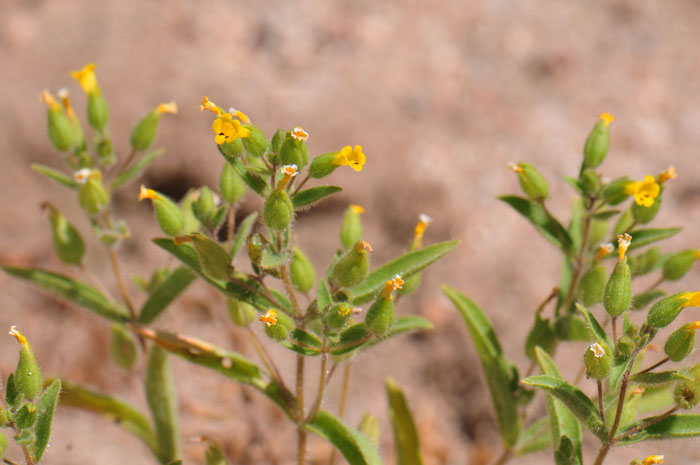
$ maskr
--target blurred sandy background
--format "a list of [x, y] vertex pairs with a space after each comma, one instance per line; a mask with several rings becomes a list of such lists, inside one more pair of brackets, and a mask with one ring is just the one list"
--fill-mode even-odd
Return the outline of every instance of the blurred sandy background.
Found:
[[[39, 178], [28, 166], [33, 161], [60, 167], [60, 160], [45, 136], [45, 107], [36, 100], [41, 89], [67, 87], [81, 113], [85, 98], [68, 72], [94, 60], [101, 87], [111, 106], [111, 129], [118, 155], [125, 156], [131, 125], [158, 103], [176, 99], [181, 113], [163, 119], [156, 144], [168, 150], [146, 174], [146, 182], [176, 195], [203, 183], [215, 188], [223, 161], [213, 145], [210, 114], [200, 114], [198, 104], [204, 94], [222, 106], [243, 109], [266, 133], [299, 125], [310, 131], [309, 146], [313, 155], [361, 143], [369, 159], [362, 174], [339, 168], [329, 180], [347, 188], [316, 211], [300, 216], [297, 241], [321, 268], [337, 246], [338, 221], [348, 202], [364, 205], [366, 238], [374, 247], [374, 264], [396, 256], [408, 245], [417, 215], [423, 211], [435, 219], [426, 236], [427, 243], [459, 237], [462, 246], [426, 273], [421, 291], [402, 302], [400, 312], [425, 315], [437, 325], [432, 333], [400, 338], [356, 360], [348, 421], [357, 425], [365, 409], [382, 418], [382, 455], [394, 463], [382, 382], [390, 374], [403, 386], [419, 422], [426, 463], [482, 464], [500, 452], [483, 379], [467, 334], [457, 314], [437, 288], [443, 282], [465, 291], [488, 311], [505, 342], [505, 352], [525, 370], [521, 349], [533, 310], [557, 282], [558, 258], [551, 247], [494, 196], [520, 191], [507, 162], [530, 160], [550, 179], [555, 213], [565, 214], [572, 192], [560, 177], [577, 173], [583, 142], [600, 111], [615, 114], [611, 152], [603, 167], [606, 175], [640, 178], [675, 164], [680, 176], [667, 189], [656, 225], [686, 225], [686, 231], [666, 245], [672, 250], [698, 245], [699, 201], [700, 89], [700, 5], [692, 0], [522, 1], [258, 1], [90, 1], [0, 0], [0, 214], [0, 262], [63, 269], [50, 248], [48, 223], [37, 204], [49, 198], [87, 233], [89, 227], [76, 207], [72, 194]], [[95, 386], [144, 407], [139, 365], [132, 376], [107, 361], [108, 325], [88, 312], [62, 304], [0, 274], [0, 329], [17, 323], [32, 342], [46, 371]], [[173, 359], [180, 394], [186, 463], [203, 463], [203, 446], [187, 440], [205, 434], [222, 441], [233, 463], [292, 463], [295, 432], [265, 399], [207, 371]], [[140, 442], [105, 420], [72, 410], [60, 410], [46, 464], [91, 464], [155, 463]], [[223, 302], [201, 283], [192, 287], [158, 324], [204, 338], [255, 357], [243, 334], [222, 329]], [[137, 182], [115, 199], [116, 211], [129, 220], [134, 238], [120, 248], [129, 274], [142, 274], [169, 261], [147, 240], [158, 234], [149, 206], [136, 204]], [[700, 449], [696, 440], [614, 451], [608, 463], [625, 463], [648, 452], [666, 454], [668, 464], [699, 463]], [[103, 250], [92, 247], [87, 264], [115, 290]], [[17, 359], [15, 342], [4, 336], [0, 353], [0, 370], [7, 375]], [[561, 364], [576, 366], [583, 346], [558, 353]], [[324, 464], [329, 448], [315, 439], [310, 456]], [[336, 409], [340, 378], [336, 373], [325, 408]], [[697, 289], [700, 274], [696, 268], [680, 288]], [[547, 452], [518, 463], [551, 463]], [[278, 350], [290, 376], [293, 356]], [[260, 207], [250, 195], [243, 206], [247, 212]], [[597, 450], [594, 439], [586, 436], [588, 454]]]

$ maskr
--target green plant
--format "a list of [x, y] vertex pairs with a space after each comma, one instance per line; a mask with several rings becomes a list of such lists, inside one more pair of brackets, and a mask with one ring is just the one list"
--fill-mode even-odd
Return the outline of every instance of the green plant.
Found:
[[[350, 363], [353, 355], [407, 331], [432, 328], [429, 321], [417, 316], [395, 316], [395, 293], [408, 283], [403, 295], [417, 288], [422, 270], [456, 247], [457, 240], [422, 247], [422, 236], [429, 219], [422, 216], [409, 252], [370, 271], [369, 254], [373, 248], [363, 239], [360, 206], [350, 205], [341, 224], [341, 246], [320, 278], [304, 252], [292, 240], [296, 214], [342, 189], [334, 185], [321, 185], [303, 189], [309, 179], [326, 177], [341, 165], [361, 172], [366, 158], [359, 145], [310, 158], [305, 142], [309, 134], [301, 128], [277, 131], [270, 141], [240, 110], [225, 111], [205, 97], [201, 108], [216, 115], [212, 124], [215, 145], [225, 160], [218, 185], [219, 197], [208, 186], [189, 193], [180, 203], [142, 185], [137, 199], [151, 201], [159, 227], [167, 237], [154, 238], [152, 243], [181, 262], [178, 267], [155, 270], [149, 278], [136, 281], [147, 295], [140, 306], [122, 277], [117, 247], [130, 236], [127, 224], [118, 217], [111, 200], [115, 191], [124, 188], [164, 151], [145, 152], [152, 146], [161, 116], [178, 111], [174, 103], [159, 105], [136, 124], [130, 136], [130, 155], [117, 161], [108, 129], [109, 110], [91, 64], [73, 74], [87, 95], [87, 120], [92, 130], [92, 142], [88, 141], [64, 91], [60, 103], [46, 91], [41, 96], [48, 107], [49, 139], [65, 157], [65, 171], [34, 164], [35, 171], [73, 191], [109, 258], [120, 297], [115, 298], [99, 284], [89, 284], [72, 277], [45, 270], [3, 266], [9, 275], [29, 282], [97, 314], [112, 325], [111, 353], [117, 365], [130, 370], [139, 359], [146, 359], [144, 386], [151, 419], [134, 407], [114, 397], [65, 380], [59, 405], [89, 410], [115, 420], [145, 443], [162, 465], [181, 462], [177, 397], [168, 357], [170, 353], [256, 389], [275, 403], [295, 426], [298, 434], [298, 463], [305, 463], [307, 433], [312, 432], [330, 441], [352, 465], [381, 463], [374, 442], [376, 422], [367, 417], [359, 433], [335, 415], [321, 409], [326, 386], [338, 366], [344, 366], [344, 394], [347, 389]], [[219, 292], [221, 311], [227, 311], [233, 323], [247, 332], [264, 368], [237, 353], [185, 335], [159, 330], [152, 325], [194, 280], [200, 279]], [[86, 246], [81, 234], [55, 205], [46, 203], [56, 254], [66, 264], [93, 279], [83, 266]], [[271, 342], [296, 353], [296, 379], [289, 385], [251, 326], [258, 320]], [[262, 214], [252, 213], [235, 228], [235, 209], [247, 191], [263, 199]], [[303, 398], [307, 358], [320, 358], [317, 391], [313, 399]], [[392, 410], [402, 417], [394, 423], [405, 429], [413, 426], [398, 387], [389, 384]], [[212, 441], [205, 457], [208, 464], [226, 463], [220, 448]], [[233, 267], [234, 260], [245, 248], [251, 265]], [[358, 321], [364, 306], [368, 305], [365, 321]]]
[[[637, 183], [624, 176], [608, 182], [597, 169], [608, 153], [611, 114], [603, 113], [585, 143], [583, 161], [577, 178], [564, 178], [576, 191], [567, 228], [547, 209], [548, 183], [535, 167], [526, 163], [510, 164], [511, 170], [517, 174], [525, 197], [509, 195], [499, 197], [533, 225], [562, 255], [562, 269], [557, 286], [534, 312], [534, 323], [523, 348], [531, 362], [522, 380], [516, 366], [505, 357], [496, 333], [484, 312], [471, 300], [453, 288], [444, 286], [443, 290], [462, 314], [474, 343], [486, 377], [505, 450], [495, 463], [502, 464], [511, 458], [552, 447], [556, 465], [583, 464], [582, 431], [589, 430], [601, 443], [594, 465], [602, 464], [611, 447], [656, 439], [700, 437], [700, 414], [679, 414], [700, 402], [700, 364], [675, 366], [665, 371], [658, 371], [664, 363], [684, 361], [694, 347], [697, 323], [684, 324], [668, 337], [664, 347], [667, 357], [645, 368], [641, 362], [659, 330], [671, 324], [686, 306], [700, 306], [700, 292], [685, 292], [669, 296], [659, 287], [666, 282], [682, 278], [699, 257], [697, 249], [665, 254], [655, 247], [642, 249], [654, 243], [677, 234], [682, 228], [650, 228], [646, 226], [658, 213], [667, 181], [676, 177], [673, 167]], [[581, 357], [579, 374], [572, 383], [564, 379], [554, 359], [558, 345], [585, 340], [588, 344]], [[535, 395], [535, 390], [543, 391], [546, 398], [548, 417], [530, 420], [528, 407]], [[660, 272], [660, 277], [644, 290], [639, 290], [638, 277]], [[595, 386], [595, 392], [588, 396], [578, 385], [585, 373]], [[663, 456], [652, 456], [635, 463], [661, 463]], [[552, 317], [543, 316], [550, 302], [553, 307]], [[621, 205], [631, 197], [628, 208]], [[531, 376], [538, 367], [541, 375]]]

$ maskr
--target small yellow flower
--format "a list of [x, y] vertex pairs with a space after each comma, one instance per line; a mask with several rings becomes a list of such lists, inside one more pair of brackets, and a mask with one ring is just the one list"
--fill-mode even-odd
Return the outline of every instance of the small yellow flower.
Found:
[[97, 93], [99, 90], [96, 78], [94, 71], [96, 66], [94, 63], [89, 63], [80, 70], [74, 71], [70, 73], [71, 77], [75, 78], [78, 82], [86, 94], [90, 94]]
[[215, 119], [212, 125], [212, 130], [216, 135], [215, 140], [218, 145], [229, 142], [232, 142], [238, 138], [244, 138], [249, 136], [249, 129], [242, 127], [240, 120], [234, 120], [231, 114], [225, 113]]
[[177, 113], [177, 105], [174, 101], [172, 102], [164, 103], [159, 105], [156, 109], [156, 111], [162, 114], [166, 113], [175, 114]]
[[601, 261], [605, 256], [613, 252], [615, 246], [611, 243], [604, 243], [606, 244], [601, 244], [598, 248], [595, 259], [597, 263]]
[[60, 111], [61, 107], [55, 99], [47, 89], [44, 89], [40, 95], [39, 100], [49, 106], [52, 110], [56, 111]]
[[642, 465], [647, 465], [662, 464], [664, 459], [664, 455], [654, 455], [647, 457], [642, 463]]
[[25, 337], [18, 331], [15, 325], [11, 326], [10, 330], [8, 334], [16, 338], [18, 342], [22, 345], [26, 345], [27, 341]]
[[259, 320], [263, 322], [269, 327], [277, 324], [277, 320], [276, 315], [277, 315], [277, 311], [273, 309], [268, 309], [268, 310], [265, 315], [259, 316]]
[[291, 165], [284, 165], [280, 170], [283, 175], [283, 177], [279, 182], [277, 186], [277, 190], [281, 190], [285, 188], [291, 179], [297, 175], [297, 165], [293, 164]]
[[638, 396], [644, 393], [646, 389], [645, 388], [641, 386], [636, 386], [631, 393], [632, 396]]
[[366, 157], [362, 150], [361, 146], [357, 145], [353, 148], [349, 146], [343, 147], [338, 153], [334, 162], [335, 165], [340, 166], [349, 166], [357, 172], [362, 171], [364, 165], [366, 161]]
[[401, 289], [404, 283], [403, 279], [400, 275], [396, 275], [394, 278], [386, 282], [385, 286], [382, 292], [382, 297], [385, 299], [391, 299], [391, 293], [397, 289]]
[[230, 109], [229, 107], [229, 112], [244, 123], [246, 124], [250, 124], [251, 120], [250, 119], [247, 115], [240, 111], [232, 107]]
[[218, 116], [222, 116], [223, 112], [215, 103], [211, 101], [206, 97], [207, 96], [203, 97], [202, 103], [200, 106], [200, 111], [208, 110], [216, 114]]
[[597, 343], [595, 343], [589, 346], [589, 350], [591, 350], [596, 358], [600, 358], [604, 356], [605, 355], [605, 351], [601, 345]]
[[692, 323], [692, 327], [695, 331], [696, 330], [700, 329], [700, 321], [696, 321]]
[[660, 185], [671, 179], [675, 179], [677, 177], [677, 173], [674, 167], [670, 165], [670, 167], [660, 173], [657, 178], [657, 183]]
[[633, 196], [636, 203], [641, 206], [650, 207], [654, 204], [655, 199], [660, 195], [660, 186], [652, 175], [646, 175], [643, 181], [630, 182], [626, 186], [626, 193]]
[[632, 237], [628, 233], [624, 233], [617, 236], [618, 248], [618, 253], [619, 261], [622, 261], [625, 256], [625, 254], [631, 243]]
[[363, 207], [359, 205], [353, 204], [352, 204], [348, 207], [356, 214], [363, 214], [365, 211]]
[[86, 184], [91, 174], [94, 171], [88, 168], [83, 168], [79, 170], [75, 172], [74, 171], [73, 177], [75, 181], [81, 184]]
[[72, 108], [69, 98], [68, 90], [64, 88], [58, 89], [57, 95], [61, 100], [65, 109], [67, 115], [71, 121], [77, 121], [76, 116]]
[[425, 214], [419, 214], [419, 221], [416, 226], [414, 232], [413, 247], [411, 248], [416, 249], [422, 247], [422, 239], [425, 231], [428, 225], [432, 222], [432, 218]]
[[606, 127], [607, 127], [615, 120], [614, 116], [606, 112], [599, 114], [598, 116], [603, 122]]
[[687, 299], [686, 303], [682, 304], [682, 307], [700, 307], [700, 291], [696, 292], [688, 292], [681, 294], [681, 298]]
[[371, 252], [373, 249], [368, 241], [361, 241], [360, 245], [359, 243], [359, 248]]
[[352, 309], [349, 305], [345, 304], [342, 304], [340, 308], [340, 312], [342, 316], [347, 316], [351, 313]]
[[294, 127], [290, 133], [290, 134], [293, 139], [297, 141], [306, 141], [310, 134], [300, 127]]
[[523, 171], [523, 169], [520, 165], [511, 162], [511, 163], [508, 164], [508, 169], [515, 173], [519, 173]]
[[138, 200], [141, 201], [145, 199], [154, 199], [158, 196], [157, 192], [151, 189], [147, 189], [144, 185], [141, 185]]

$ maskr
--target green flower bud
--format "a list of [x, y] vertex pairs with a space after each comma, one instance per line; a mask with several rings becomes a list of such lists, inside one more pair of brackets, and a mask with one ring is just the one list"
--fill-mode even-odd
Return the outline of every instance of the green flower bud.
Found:
[[631, 283], [631, 271], [625, 256], [623, 259], [617, 263], [606, 285], [603, 298], [605, 308], [611, 317], [617, 317], [630, 307], [632, 294]]
[[521, 187], [527, 196], [534, 200], [543, 200], [547, 198], [548, 194], [548, 184], [546, 180], [537, 170], [533, 165], [526, 163], [520, 163], [516, 164], [510, 164], [509, 167], [513, 172], [517, 173]]
[[341, 225], [340, 234], [340, 240], [344, 249], [349, 249], [358, 241], [362, 240], [363, 232], [361, 217], [360, 215], [364, 213], [364, 209], [358, 205], [351, 204], [346, 211]]
[[204, 274], [212, 279], [219, 280], [228, 280], [233, 271], [232, 260], [231, 256], [217, 243], [200, 233], [193, 233], [187, 236], [179, 237], [175, 238], [175, 243], [188, 242], [192, 242], [196, 252], [198, 260]]
[[540, 314], [536, 314], [534, 324], [525, 342], [525, 350], [526, 356], [532, 360], [536, 360], [535, 349], [538, 345], [546, 352], [551, 354], [556, 344], [556, 335], [550, 324], [550, 320], [540, 318]]
[[626, 355], [630, 355], [634, 350], [635, 346], [635, 342], [631, 337], [624, 335], [618, 340], [617, 347], [621, 354]]
[[296, 165], [299, 170], [303, 169], [308, 163], [308, 151], [304, 142], [308, 139], [308, 133], [298, 126], [287, 133], [284, 140], [281, 145], [278, 156], [279, 163], [286, 165]]
[[665, 327], [672, 323], [675, 318], [679, 315], [682, 310], [689, 302], [688, 293], [683, 292], [667, 297], [656, 302], [649, 311], [646, 321], [646, 325], [657, 329]]
[[373, 250], [367, 241], [358, 241], [349, 251], [338, 259], [331, 270], [329, 281], [332, 287], [350, 287], [363, 281], [369, 271], [369, 258], [367, 252]]
[[393, 324], [394, 320], [394, 306], [392, 292], [403, 287], [404, 281], [398, 274], [394, 279], [387, 281], [383, 290], [368, 310], [365, 319], [365, 325], [370, 332], [379, 337], [384, 336], [389, 330]]
[[267, 313], [259, 318], [259, 319], [265, 323], [265, 332], [267, 336], [276, 341], [281, 342], [287, 338], [294, 325], [290, 317], [283, 312], [271, 309], [267, 311]]
[[380, 429], [379, 420], [374, 416], [366, 412], [365, 412], [359, 425], [358, 430], [370, 439], [376, 448], [379, 443], [380, 433]]
[[282, 231], [287, 228], [294, 216], [294, 206], [288, 194], [285, 190], [274, 190], [266, 200], [263, 210], [263, 219], [265, 223], [269, 228]]
[[697, 329], [700, 329], [700, 321], [686, 324], [672, 333], [668, 338], [665, 344], [664, 350], [669, 359], [675, 362], [677, 362], [683, 359], [693, 351], [695, 344], [695, 333]]
[[219, 184], [220, 190], [222, 197], [227, 203], [232, 204], [238, 203], [242, 198], [245, 193], [246, 186], [243, 180], [233, 167], [229, 163], [225, 163], [221, 173]]
[[606, 287], [607, 277], [607, 273], [604, 266], [599, 263], [594, 263], [584, 274], [581, 279], [578, 290], [581, 302], [586, 306], [591, 306], [602, 302]]
[[600, 175], [594, 170], [589, 168], [584, 170], [581, 174], [579, 181], [581, 188], [585, 194], [589, 194], [588, 195], [596, 193], [600, 187]]
[[256, 309], [248, 303], [235, 299], [227, 298], [226, 301], [229, 317], [234, 324], [241, 327], [246, 327], [256, 320], [258, 315]]
[[138, 122], [132, 131], [130, 139], [131, 146], [134, 151], [141, 151], [145, 150], [151, 146], [155, 137], [158, 124], [163, 113], [177, 113], [177, 105], [173, 102], [160, 104], [157, 108], [150, 112]]
[[696, 249], [689, 249], [672, 255], [669, 259], [664, 262], [663, 271], [663, 276], [664, 280], [677, 281], [687, 274], [690, 269], [697, 259], [700, 258], [700, 252]]
[[315, 282], [315, 273], [313, 265], [305, 254], [297, 247], [292, 248], [293, 256], [290, 265], [290, 273], [291, 281], [295, 288], [303, 293], [307, 293], [313, 286]]
[[584, 145], [584, 160], [583, 167], [595, 168], [603, 162], [607, 154], [609, 146], [609, 125], [614, 121], [614, 117], [608, 113], [602, 113], [590, 133]]
[[258, 265], [261, 263], [262, 253], [263, 249], [268, 242], [261, 233], [254, 233], [248, 237], [246, 244], [249, 258], [253, 264]]
[[81, 207], [89, 214], [94, 215], [100, 212], [109, 204], [110, 200], [109, 194], [103, 186], [101, 172], [98, 170], [93, 170], [84, 168], [74, 173], [74, 179], [79, 183], [78, 192], [78, 197]]
[[100, 91], [94, 92], [88, 93], [88, 98], [87, 115], [89, 124], [97, 131], [102, 131], [106, 126], [109, 116], [109, 111], [107, 103]]
[[286, 136], [286, 131], [280, 129], [275, 132], [271, 141], [271, 149], [274, 154], [279, 154], [282, 144]]
[[96, 146], [96, 150], [100, 164], [104, 166], [110, 166], [116, 162], [116, 158], [113, 152], [113, 146], [111, 138], [107, 137], [102, 137], [99, 141]]
[[329, 175], [339, 166], [336, 162], [338, 152], [333, 152], [320, 155], [314, 158], [311, 163], [309, 170], [309, 173], [312, 178], [322, 178]]
[[244, 124], [243, 127], [249, 130], [248, 136], [242, 139], [243, 146], [248, 153], [256, 157], [262, 157], [268, 149], [270, 144], [262, 131], [258, 128], [249, 124]]
[[49, 211], [49, 217], [52, 229], [52, 235], [54, 248], [61, 261], [68, 264], [79, 265], [81, 262], [86, 250], [85, 244], [78, 230], [68, 222], [66, 218], [56, 207], [46, 201], [41, 207]]
[[654, 203], [650, 206], [645, 206], [633, 203], [630, 209], [633, 217], [635, 221], [639, 224], [645, 224], [649, 223], [654, 219], [658, 212], [660, 208], [661, 202], [661, 197], [660, 195], [654, 199]]
[[32, 400], [41, 392], [43, 379], [42, 375], [32, 349], [25, 337], [13, 326], [10, 331], [9, 334], [15, 337], [20, 344], [20, 352], [18, 364], [14, 374], [14, 385], [17, 392], [22, 395], [28, 400]]
[[674, 388], [673, 394], [675, 403], [680, 409], [688, 410], [693, 408], [700, 400], [700, 364], [696, 364], [688, 370], [688, 374], [695, 379], [691, 380], [679, 381]]
[[594, 343], [588, 347], [584, 354], [584, 360], [586, 368], [586, 374], [588, 378], [602, 379], [606, 378], [610, 372], [612, 365], [612, 358], [609, 349], [598, 343]]
[[146, 199], [151, 199], [155, 212], [158, 224], [162, 232], [169, 236], [177, 236], [183, 230], [184, 224], [184, 220], [182, 212], [179, 206], [169, 198], [151, 189], [147, 189], [142, 184], [139, 196], [139, 201]]
[[65, 111], [56, 101], [52, 95], [45, 89], [39, 98], [47, 105], [48, 134], [50, 140], [56, 149], [62, 152], [68, 151], [75, 144], [75, 131], [72, 123]]
[[192, 205], [192, 211], [199, 222], [206, 227], [209, 227], [212, 218], [217, 210], [214, 199], [214, 196], [211, 190], [206, 187], [202, 187], [199, 191], [199, 195]]
[[229, 163], [234, 163], [237, 158], [244, 153], [244, 147], [242, 142], [242, 138], [236, 138], [231, 142], [227, 142], [220, 144], [216, 144], [219, 151]]
[[352, 306], [346, 302], [342, 302], [335, 305], [322, 315], [323, 321], [326, 325], [335, 330], [342, 329], [348, 322], [352, 313]]
[[137, 351], [136, 344], [131, 334], [127, 331], [123, 325], [117, 324], [113, 324], [111, 327], [111, 338], [109, 348], [112, 358], [117, 364], [117, 365], [126, 370], [130, 370], [133, 366], [137, 357]]
[[638, 333], [638, 327], [630, 321], [628, 312], [624, 312], [624, 320], [623, 333], [630, 338], [635, 338]]
[[27, 429], [32, 427], [36, 421], [37, 417], [37, 410], [36, 406], [32, 402], [28, 402], [21, 407], [15, 416], [15, 424], [17, 428], [22, 429]]
[[627, 188], [628, 184], [631, 182], [628, 177], [624, 176], [616, 179], [606, 185], [602, 192], [603, 198], [606, 204], [611, 205], [617, 205], [625, 201], [630, 195]]

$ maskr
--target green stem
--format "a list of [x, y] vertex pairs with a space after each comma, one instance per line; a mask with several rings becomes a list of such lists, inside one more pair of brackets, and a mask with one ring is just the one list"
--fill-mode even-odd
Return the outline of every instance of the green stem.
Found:
[[[342, 419], [345, 409], [349, 387], [349, 383], [351, 370], [351, 365], [349, 362], [345, 362], [341, 394], [340, 402], [338, 412], [338, 417]], [[329, 461], [329, 465], [334, 465], [335, 460], [336, 456], [336, 448], [333, 448], [331, 454]]]
[[612, 442], [614, 438], [620, 423], [628, 384], [632, 368], [639, 352], [639, 347], [632, 354], [627, 368], [622, 378], [616, 413], [613, 425], [610, 434], [610, 442]]
[[610, 449], [611, 445], [610, 443], [604, 443], [601, 447], [597, 456], [595, 460], [594, 465], [602, 465]]
[[641, 371], [635, 374], [635, 376], [638, 375], [647, 373], [662, 365], [670, 360], [670, 359], [671, 358], [667, 357], [660, 361]]
[[327, 347], [327, 342], [324, 337], [322, 348], [321, 361], [318, 392], [316, 399], [307, 417], [306, 422], [311, 424], [320, 408], [322, 402], [326, 384], [327, 384], [327, 364], [328, 358]]
[[603, 402], [603, 389], [602, 382], [599, 378], [597, 381], [598, 401], [599, 406], [599, 410], [601, 417], [602, 423], [605, 424], [605, 414]]
[[122, 278], [119, 265], [117, 256], [112, 247], [108, 247], [108, 252], [113, 271], [117, 282], [120, 293], [130, 313], [132, 320], [136, 320], [137, 316], [136, 313], [135, 308], [129, 296], [124, 282]]
[[573, 302], [575, 292], [577, 288], [580, 277], [583, 270], [585, 254], [590, 233], [591, 218], [590, 209], [593, 202], [591, 202], [586, 211], [585, 216], [586, 214], [581, 244], [579, 252], [576, 258], [576, 262], [574, 272], [565, 297], [565, 301], [563, 307], [565, 312], [568, 312]]
[[305, 465], [306, 443], [306, 431], [304, 423], [304, 369], [305, 359], [303, 355], [297, 353], [296, 378], [296, 389], [298, 413], [298, 422], [297, 426], [298, 440], [298, 465]]
[[617, 442], [626, 438], [666, 418], [674, 413], [678, 410], [678, 407], [674, 407], [659, 416], [650, 419], [634, 428], [627, 431], [619, 436], [615, 438], [613, 442]]

